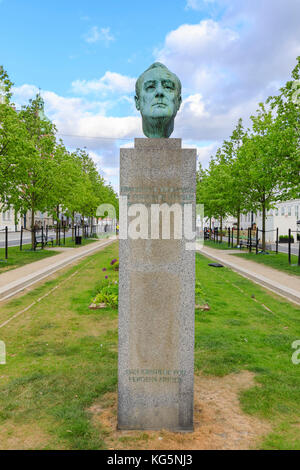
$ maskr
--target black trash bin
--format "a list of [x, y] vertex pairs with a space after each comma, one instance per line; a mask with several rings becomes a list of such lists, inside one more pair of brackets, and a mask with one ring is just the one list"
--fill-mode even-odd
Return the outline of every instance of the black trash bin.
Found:
[[82, 236], [76, 236], [75, 239], [75, 244], [77, 245], [81, 245], [82, 243]]

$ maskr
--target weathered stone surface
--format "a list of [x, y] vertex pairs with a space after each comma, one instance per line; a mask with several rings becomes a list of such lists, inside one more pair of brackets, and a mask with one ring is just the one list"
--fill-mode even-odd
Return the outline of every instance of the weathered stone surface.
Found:
[[[193, 251], [186, 251], [186, 239], [162, 239], [161, 232], [158, 239], [121, 239], [119, 259], [119, 368], [118, 397], [118, 429], [169, 429], [175, 431], [193, 431], [194, 326], [195, 300], [194, 292], [195, 278], [195, 260]], [[151, 204], [195, 204], [196, 150], [181, 149], [181, 139], [135, 139], [135, 149], [121, 149], [120, 176], [121, 196], [128, 196], [128, 206], [137, 203], [145, 204], [149, 214]], [[152, 235], [149, 222], [148, 236]], [[128, 218], [128, 223], [136, 217]], [[175, 233], [171, 228], [171, 238]]]

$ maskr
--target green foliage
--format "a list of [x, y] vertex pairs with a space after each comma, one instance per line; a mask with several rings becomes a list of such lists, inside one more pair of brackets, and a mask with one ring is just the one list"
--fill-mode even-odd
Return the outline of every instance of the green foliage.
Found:
[[202, 283], [198, 280], [196, 280], [195, 287], [195, 298], [196, 304], [198, 304], [202, 305], [207, 303], [206, 296]]
[[285, 154], [285, 163], [281, 169], [286, 180], [288, 193], [287, 198], [299, 197], [300, 191], [300, 105], [300, 55], [297, 59], [297, 63], [292, 72], [292, 80], [289, 80], [279, 91], [279, 95], [269, 97], [267, 102], [270, 103], [272, 108], [280, 120], [281, 128], [288, 132], [289, 137], [286, 141], [290, 150]]
[[112, 308], [118, 308], [118, 282], [116, 281], [108, 281], [106, 282], [104, 281], [100, 288], [100, 290], [97, 294], [93, 299], [92, 302], [96, 304], [103, 303]]
[[225, 140], [222, 146], [210, 160], [209, 168], [204, 171], [200, 165], [197, 174], [197, 203], [204, 204], [204, 215], [209, 218], [219, 218], [221, 222], [225, 216], [231, 215], [237, 218], [237, 229], [240, 224], [240, 214], [247, 211], [262, 212], [262, 245], [265, 250], [265, 225], [267, 211], [275, 206], [276, 202], [299, 197], [300, 189], [300, 57], [298, 57], [296, 66], [292, 73], [292, 80], [282, 87], [278, 96], [268, 98], [265, 104], [259, 103], [257, 113], [251, 117], [252, 125], [251, 129], [244, 131], [241, 118], [229, 140]]
[[61, 210], [68, 216], [74, 217], [75, 212], [79, 213], [84, 217], [95, 217], [98, 206], [103, 203], [109, 203], [114, 206], [118, 218], [118, 198], [110, 184], [106, 184], [103, 178], [99, 173], [94, 162], [85, 150], [78, 149], [74, 152], [68, 152], [62, 141], [56, 141], [56, 128], [45, 115], [43, 98], [39, 94], [18, 112], [14, 108], [10, 101], [12, 84], [5, 69], [0, 65], [0, 203], [7, 209], [12, 206], [16, 214], [23, 215], [31, 210], [32, 228], [34, 224], [35, 211], [47, 212], [57, 219]]
[[10, 80], [8, 75], [2, 65], [0, 65], [0, 103], [3, 104], [9, 104], [12, 95], [11, 90], [13, 84]]
[[292, 234], [289, 238], [289, 235], [280, 235], [279, 238], [279, 242], [282, 241], [288, 240], [290, 239], [292, 243], [294, 242], [294, 238]]

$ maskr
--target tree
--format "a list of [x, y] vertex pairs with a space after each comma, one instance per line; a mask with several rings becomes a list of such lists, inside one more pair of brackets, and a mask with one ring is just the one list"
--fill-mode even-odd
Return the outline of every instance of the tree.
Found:
[[289, 151], [286, 152], [281, 167], [286, 182], [287, 198], [299, 197], [300, 193], [300, 56], [299, 56], [295, 67], [292, 72], [292, 80], [289, 81], [281, 88], [278, 96], [272, 96], [268, 98], [267, 103], [270, 103], [272, 108], [277, 114], [277, 118], [280, 123], [281, 129], [286, 129], [286, 141]]
[[287, 176], [286, 169], [286, 165], [294, 151], [295, 142], [291, 137], [291, 131], [290, 127], [282, 125], [281, 117], [273, 116], [272, 110], [267, 110], [264, 104], [260, 103], [256, 116], [251, 116], [252, 124], [252, 130], [250, 134], [244, 138], [244, 143], [240, 150], [240, 165], [248, 176], [247, 195], [247, 199], [246, 203], [249, 210], [262, 210], [262, 247], [265, 251], [266, 212], [273, 207], [276, 201], [287, 199], [289, 195]]
[[9, 76], [1, 64], [0, 66], [0, 103], [3, 104], [10, 104], [11, 96], [12, 96], [11, 89], [13, 85], [13, 84], [9, 78]]
[[68, 208], [81, 213], [84, 216], [92, 218], [96, 216], [98, 206], [104, 203], [109, 203], [115, 206], [116, 214], [118, 214], [118, 200], [116, 194], [110, 184], [106, 184], [103, 177], [99, 173], [94, 162], [85, 150], [77, 149], [73, 155], [81, 175], [74, 187], [74, 191], [71, 199], [68, 203]]
[[52, 190], [56, 176], [54, 156], [56, 142], [55, 137], [55, 126], [45, 117], [43, 112], [44, 104], [40, 94], [34, 100], [30, 100], [28, 105], [23, 107], [19, 115], [20, 119], [27, 131], [26, 150], [14, 165], [13, 172], [14, 188], [11, 189], [8, 195], [9, 204], [14, 206], [15, 211], [19, 211], [24, 215], [29, 209], [31, 213], [32, 247], [34, 244], [35, 211], [39, 210], [44, 212], [54, 205], [54, 194]]
[[210, 203], [209, 190], [209, 175], [208, 171], [203, 169], [200, 161], [199, 163], [199, 168], [197, 172], [196, 179], [196, 200], [197, 204], [203, 204], [204, 208], [204, 216], [210, 219], [210, 229], [211, 227], [211, 219], [213, 216], [213, 211], [212, 207]]
[[242, 119], [239, 119], [238, 123], [229, 140], [224, 142], [222, 148], [223, 161], [226, 166], [226, 170], [227, 192], [226, 196], [228, 201], [228, 213], [237, 219], [237, 244], [239, 245], [240, 214], [246, 209], [246, 195], [248, 183], [247, 172], [243, 164], [241, 166], [240, 154], [240, 150], [243, 144], [243, 140], [247, 137], [242, 124]]
[[10, 104], [12, 82], [9, 79], [5, 70], [0, 65], [0, 154], [0, 200], [5, 210], [9, 208], [9, 200], [12, 193], [16, 188], [16, 173], [20, 162], [26, 155], [30, 149], [30, 141], [25, 124], [21, 119], [11, 103]]
[[216, 156], [211, 158], [208, 170], [203, 170], [199, 167], [197, 187], [197, 203], [204, 204], [204, 212], [205, 216], [210, 218], [214, 217], [220, 219], [221, 239], [222, 240], [222, 228], [224, 218], [228, 212], [228, 180], [226, 172], [226, 165], [223, 160], [221, 149], [218, 149]]

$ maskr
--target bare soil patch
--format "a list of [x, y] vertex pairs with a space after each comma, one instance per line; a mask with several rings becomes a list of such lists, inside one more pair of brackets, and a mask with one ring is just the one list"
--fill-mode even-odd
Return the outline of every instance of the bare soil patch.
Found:
[[109, 393], [104, 396], [99, 403], [95, 403], [89, 410], [92, 415], [93, 424], [100, 429], [106, 431], [107, 435], [105, 440], [108, 448], [113, 449], [185, 450], [202, 449], [210, 450], [215, 449], [248, 449], [257, 447], [262, 438], [272, 430], [268, 422], [246, 414], [241, 409], [239, 399], [239, 393], [243, 390], [256, 385], [253, 374], [247, 371], [236, 374], [231, 374], [224, 377], [195, 376], [195, 403], [194, 424], [195, 428], [193, 433], [174, 433], [167, 431], [117, 431], [117, 393]]
[[0, 444], [1, 450], [34, 450], [43, 449], [49, 442], [50, 438], [38, 425], [28, 424], [17, 424], [10, 422], [4, 425], [0, 430]]

